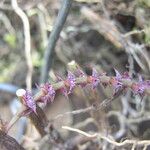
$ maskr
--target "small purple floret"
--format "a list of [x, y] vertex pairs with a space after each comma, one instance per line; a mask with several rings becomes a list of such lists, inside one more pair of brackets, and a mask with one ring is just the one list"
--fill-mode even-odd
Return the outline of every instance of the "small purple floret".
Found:
[[98, 85], [100, 82], [99, 75], [97, 71], [95, 71], [97, 70], [93, 68], [92, 75], [92, 88], [95, 89]]
[[49, 83], [44, 84], [42, 87], [41, 85], [41, 89], [45, 92], [45, 94], [42, 98], [42, 101], [46, 104], [49, 102], [53, 102], [53, 101], [55, 97], [56, 92], [55, 91], [51, 84]]
[[130, 80], [131, 79], [128, 72], [126, 72], [122, 74], [120, 74], [118, 70], [114, 69], [115, 71], [116, 76], [114, 78], [114, 82], [113, 80], [112, 84], [114, 88], [114, 93], [116, 93], [121, 89], [123, 88], [123, 83], [120, 81], [123, 79]]
[[31, 109], [35, 114], [36, 112], [36, 104], [32, 96], [31, 92], [27, 91], [26, 92], [23, 96], [23, 102], [25, 103], [25, 107], [26, 105], [29, 109], [30, 107], [30, 111]]
[[118, 80], [124, 79], [128, 80], [131, 80], [131, 78], [128, 72], [124, 72], [123, 74], [120, 74], [118, 70], [114, 69], [115, 71], [116, 76], [114, 77]]
[[70, 87], [69, 90], [68, 94], [72, 93], [72, 91], [74, 88], [76, 84], [76, 82], [75, 84], [76, 79], [75, 75], [69, 71], [68, 72], [68, 78], [67, 79]]
[[144, 81], [140, 75], [139, 77], [139, 82], [135, 84], [133, 84], [132, 89], [134, 93], [134, 94], [138, 94], [142, 96], [143, 98], [145, 89], [150, 88], [150, 80]]
[[122, 81], [121, 83], [122, 75], [115, 69], [116, 76], [115, 77], [116, 81], [115, 79], [116, 83], [115, 81], [113, 85], [115, 89], [115, 93], [119, 91], [123, 86]]

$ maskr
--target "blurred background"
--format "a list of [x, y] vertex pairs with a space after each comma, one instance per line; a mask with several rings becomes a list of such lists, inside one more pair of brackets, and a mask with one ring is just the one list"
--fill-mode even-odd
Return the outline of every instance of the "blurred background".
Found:
[[[64, 78], [66, 77], [68, 68], [68, 63], [75, 60], [87, 75], [91, 75], [93, 66], [100, 72], [106, 72], [111, 76], [115, 75], [114, 68], [121, 72], [129, 71], [130, 75], [137, 81], [139, 73], [144, 79], [149, 80], [150, 76], [150, 0], [73, 0], [72, 5], [68, 14], [67, 19], [55, 47], [53, 55], [49, 58], [52, 62], [50, 69], [45, 71], [48, 73], [48, 78], [51, 82], [56, 80], [55, 73]], [[18, 88], [31, 88], [34, 94], [37, 89], [36, 84], [40, 84], [44, 80], [42, 76], [42, 69], [46, 60], [44, 56], [48, 44], [49, 37], [51, 33], [59, 11], [64, 2], [63, 0], [1, 0], [0, 3], [0, 118], [5, 122], [9, 122], [21, 105], [17, 99], [15, 93]], [[123, 95], [118, 97], [115, 101], [101, 110], [91, 111], [85, 113], [73, 114], [70, 113], [66, 114], [63, 113], [86, 108], [97, 102], [101, 103], [105, 99], [111, 96], [113, 92], [112, 87], [103, 88], [100, 84], [96, 91], [93, 92], [90, 88], [83, 89], [79, 88], [75, 88], [73, 94], [70, 95], [68, 100], [63, 96], [58, 94], [53, 103], [46, 106], [44, 110], [49, 120], [52, 120], [54, 126], [62, 135], [62, 137], [66, 140], [77, 135], [61, 128], [65, 125], [74, 127], [86, 131], [97, 132], [110, 137], [116, 141], [123, 141], [124, 139], [143, 140], [150, 140], [150, 104], [149, 97], [145, 95], [141, 102], [141, 97], [137, 95], [133, 95], [129, 89]], [[38, 146], [39, 135], [28, 119], [22, 117], [10, 131], [9, 134], [13, 137], [27, 149], [43, 149]], [[125, 145], [120, 148], [103, 140], [95, 139], [78, 145], [78, 148], [90, 150], [99, 149], [129, 149], [133, 148], [138, 150], [142, 149], [149, 150], [148, 146], [140, 145], [133, 147], [133, 145]], [[57, 116], [60, 114], [65, 114], [62, 116]], [[51, 149], [55, 148], [51, 145]]]

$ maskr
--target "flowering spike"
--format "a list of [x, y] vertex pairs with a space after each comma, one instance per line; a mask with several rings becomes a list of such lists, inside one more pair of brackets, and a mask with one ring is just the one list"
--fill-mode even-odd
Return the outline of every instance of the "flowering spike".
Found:
[[31, 92], [27, 91], [26, 91], [24, 95], [22, 97], [23, 102], [25, 105], [26, 106], [35, 113], [36, 113], [36, 104], [32, 96]]
[[93, 68], [92, 75], [92, 88], [95, 89], [98, 85], [100, 81], [99, 76], [99, 75], [96, 69]]
[[48, 83], [44, 84], [44, 85], [40, 87], [43, 91], [45, 94], [41, 99], [42, 99], [42, 100], [45, 104], [45, 105], [49, 102], [53, 102], [53, 101], [55, 97], [56, 92], [55, 91], [51, 84], [49, 83]]
[[76, 85], [75, 80], [76, 82], [76, 78], [74, 74], [69, 71], [68, 72], [68, 76], [67, 80], [69, 84], [70, 87], [69, 90], [68, 94], [70, 94], [75, 86]]

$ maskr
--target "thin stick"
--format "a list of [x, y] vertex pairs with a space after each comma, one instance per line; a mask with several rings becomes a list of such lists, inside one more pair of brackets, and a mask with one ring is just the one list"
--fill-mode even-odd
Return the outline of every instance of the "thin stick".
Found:
[[61, 3], [63, 3], [61, 8], [59, 12], [55, 23], [53, 27], [53, 29], [49, 37], [48, 44], [47, 48], [44, 55], [44, 63], [41, 69], [41, 76], [40, 81], [41, 83], [45, 83], [47, 81], [48, 77], [48, 73], [52, 65], [52, 63], [53, 59], [52, 59], [54, 54], [54, 50], [61, 31], [64, 25], [70, 9], [72, 2], [72, 0], [65, 0]]
[[26, 83], [27, 89], [31, 90], [29, 89], [31, 89], [32, 75], [33, 68], [32, 64], [31, 51], [31, 46], [30, 42], [31, 44], [30, 31], [30, 27], [28, 18], [21, 8], [18, 5], [17, 0], [11, 0], [11, 3], [12, 7], [16, 13], [21, 19], [23, 24], [24, 35], [24, 39], [25, 53], [26, 60], [27, 62], [28, 70], [26, 78]]
[[108, 142], [109, 143], [114, 145], [118, 147], [123, 146], [130, 144], [135, 144], [136, 142], [136, 145], [150, 145], [150, 140], [144, 140], [140, 141], [134, 140], [126, 140], [122, 142], [117, 142], [112, 139], [102, 135], [99, 133], [90, 134], [79, 129], [77, 129], [67, 126], [62, 126], [62, 128], [70, 131], [76, 132], [83, 135], [87, 137], [93, 137], [102, 139]]
[[81, 130], [77, 129], [67, 126], [62, 126], [63, 129], [67, 129], [67, 130], [76, 132], [88, 137], [97, 137], [97, 133], [93, 134], [89, 134]]

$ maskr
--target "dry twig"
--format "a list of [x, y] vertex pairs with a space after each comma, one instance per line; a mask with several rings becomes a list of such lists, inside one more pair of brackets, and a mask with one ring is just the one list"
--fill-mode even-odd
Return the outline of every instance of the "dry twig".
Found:
[[134, 145], [136, 142], [136, 146], [146, 145], [146, 146], [150, 145], [150, 140], [144, 140], [140, 141], [134, 140], [126, 140], [122, 142], [117, 142], [110, 138], [103, 135], [99, 133], [90, 134], [81, 130], [66, 126], [62, 126], [62, 128], [70, 131], [76, 132], [83, 135], [87, 137], [98, 138], [99, 138], [106, 141], [111, 144], [116, 146], [119, 147], [125, 146], [130, 144]]
[[30, 26], [28, 18], [24, 12], [18, 5], [17, 0], [11, 0], [11, 3], [12, 7], [16, 13], [21, 19], [23, 23], [24, 33], [24, 38], [25, 54], [26, 60], [27, 62], [28, 70], [26, 78], [26, 81], [27, 89], [31, 90], [32, 82], [32, 74], [33, 68], [32, 64], [31, 51], [31, 46], [30, 42], [31, 44], [30, 31]]

